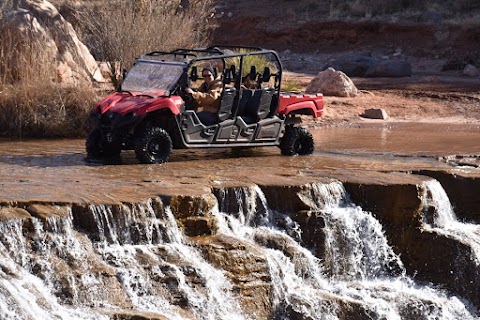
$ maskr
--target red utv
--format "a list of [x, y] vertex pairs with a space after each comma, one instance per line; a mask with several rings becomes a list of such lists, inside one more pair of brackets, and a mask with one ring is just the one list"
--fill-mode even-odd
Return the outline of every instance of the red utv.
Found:
[[[305, 128], [298, 126], [301, 122], [300, 114], [318, 117], [323, 113], [323, 97], [320, 93], [311, 95], [286, 93], [281, 91], [282, 67], [278, 54], [274, 51], [250, 47], [226, 47], [217, 46], [203, 49], [179, 49], [169, 52], [154, 52], [146, 54], [137, 59], [125, 77], [118, 91], [108, 96], [97, 104], [90, 114], [91, 129], [86, 141], [86, 148], [89, 158], [96, 158], [118, 156], [122, 150], [135, 150], [136, 157], [142, 163], [162, 163], [167, 161], [173, 149], [182, 148], [239, 147], [279, 146], [283, 155], [308, 155], [314, 151], [314, 142], [312, 136]], [[185, 87], [198, 88], [202, 82], [201, 71], [206, 65], [214, 68], [217, 77], [221, 79], [224, 87], [216, 123], [212, 125], [205, 125], [200, 122], [195, 111], [193, 98], [183, 92]], [[245, 87], [242, 83], [245, 79], [254, 86]]]

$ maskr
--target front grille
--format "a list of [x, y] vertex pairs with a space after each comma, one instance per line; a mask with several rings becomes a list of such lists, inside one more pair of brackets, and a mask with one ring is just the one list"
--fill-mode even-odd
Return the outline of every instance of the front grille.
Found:
[[107, 111], [107, 112], [101, 115], [100, 121], [101, 125], [109, 126], [114, 122], [118, 115], [112, 112]]

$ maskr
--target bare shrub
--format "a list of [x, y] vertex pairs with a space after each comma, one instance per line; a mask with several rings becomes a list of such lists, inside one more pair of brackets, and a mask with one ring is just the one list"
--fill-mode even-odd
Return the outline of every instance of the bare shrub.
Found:
[[[119, 70], [130, 67], [130, 63], [142, 53], [158, 50], [168, 50], [178, 47], [192, 47], [207, 44], [210, 30], [214, 26], [210, 23], [211, 13], [211, 0], [95, 0], [91, 1], [51, 1], [62, 6], [62, 11], [70, 14], [72, 19], [76, 19], [79, 35], [97, 59], [107, 61], [111, 66], [114, 84], [117, 86]], [[56, 82], [56, 66], [53, 58], [47, 55], [38, 41], [31, 37], [18, 35], [17, 31], [11, 29], [0, 21], [0, 135], [8, 135], [13, 137], [30, 136], [68, 137], [84, 135], [88, 111], [98, 99], [93, 87], [66, 87]], [[0, 18], [17, 4], [18, 0], [0, 0]]]
[[86, 122], [88, 111], [92, 104], [95, 95], [91, 87], [82, 87], [68, 88], [56, 83], [56, 68], [52, 57], [48, 56], [42, 48], [41, 42], [27, 35], [21, 35], [15, 30], [4, 24], [0, 26], [0, 128], [2, 128], [0, 135], [7, 135], [13, 137], [32, 137], [36, 136], [49, 137], [69, 137], [82, 135], [85, 131], [84, 126]]
[[0, 18], [2, 18], [3, 13], [12, 8], [13, 3], [13, 0], [4, 0], [0, 1]]
[[97, 60], [102, 60], [109, 63], [112, 75], [112, 81], [116, 87], [119, 80], [118, 70], [130, 67], [134, 59], [144, 53], [154, 51], [165, 51], [174, 49], [178, 47], [193, 47], [207, 44], [210, 32], [213, 28], [211, 0], [192, 0], [188, 1], [182, 0], [128, 0], [124, 1], [114, 0], [106, 0], [92, 3], [78, 11], [77, 19], [83, 40]]

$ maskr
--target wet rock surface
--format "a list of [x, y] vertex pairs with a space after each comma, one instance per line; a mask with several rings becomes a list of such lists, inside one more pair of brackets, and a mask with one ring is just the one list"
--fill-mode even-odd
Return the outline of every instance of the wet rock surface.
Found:
[[[92, 295], [97, 296], [96, 311], [112, 304], [122, 311], [101, 310], [112, 319], [167, 319], [171, 317], [139, 310], [134, 305], [141, 295], [160, 295], [186, 318], [196, 319], [199, 306], [185, 290], [185, 285], [196, 289], [198, 294], [208, 296], [209, 276], [199, 271], [197, 262], [191, 260], [193, 252], [176, 251], [168, 242], [183, 235], [188, 248], [195, 248], [205, 261], [224, 274], [232, 286], [227, 292], [238, 299], [241, 309], [255, 315], [254, 319], [270, 319], [275, 316], [303, 319], [308, 317], [302, 298], [292, 298], [287, 305], [278, 304], [270, 260], [265, 258], [265, 250], [272, 250], [291, 260], [296, 270], [307, 278], [314, 272], [307, 267], [308, 256], [297, 247], [299, 243], [331, 269], [324, 273], [335, 277], [335, 268], [351, 268], [327, 254], [330, 239], [327, 230], [333, 221], [313, 186], [341, 182], [352, 203], [370, 212], [379, 221], [394, 252], [400, 256], [408, 274], [421, 283], [432, 283], [480, 308], [478, 265], [476, 248], [456, 234], [435, 225], [436, 209], [426, 204], [424, 198], [432, 177], [442, 183], [461, 221], [478, 223], [478, 198], [480, 173], [476, 166], [459, 166], [443, 159], [454, 154], [476, 157], [479, 153], [478, 126], [395, 123], [367, 123], [363, 125], [313, 129], [317, 150], [313, 155], [304, 157], [282, 157], [276, 148], [259, 148], [237, 153], [231, 150], [176, 150], [170, 162], [162, 165], [139, 165], [132, 153], [126, 152], [118, 159], [92, 163], [84, 159], [83, 140], [46, 141], [1, 141], [0, 146], [0, 216], [3, 224], [19, 220], [25, 237], [33, 245], [26, 248], [32, 262], [32, 273], [43, 279], [54, 279], [53, 294], [67, 305], [90, 305]], [[254, 227], [271, 223], [287, 233], [270, 234], [267, 228], [256, 228], [248, 239], [225, 235], [217, 209], [238, 218], [242, 217]], [[350, 318], [355, 314], [375, 315], [375, 311], [364, 302], [325, 292], [320, 295], [325, 301], [324, 309], [334, 304], [338, 314]], [[71, 235], [80, 251], [61, 251], [68, 243], [58, 242], [61, 234]], [[398, 274], [400, 266], [387, 266], [386, 273]], [[272, 217], [270, 210], [287, 214]], [[46, 254], [49, 264], [39, 263]], [[402, 308], [404, 315], [417, 313]], [[291, 228], [296, 223], [301, 233]], [[90, 284], [85, 278], [96, 279]], [[347, 273], [339, 277], [352, 277]]]
[[[0, 144], [0, 201], [4, 203], [14, 202], [81, 203], [95, 203], [108, 204], [146, 199], [156, 195], [178, 197], [179, 201], [172, 197], [172, 208], [178, 208], [179, 212], [201, 211], [211, 206], [211, 188], [217, 186], [243, 186], [253, 184], [279, 186], [297, 186], [312, 181], [347, 176], [351, 179], [364, 180], [387, 179], [377, 172], [436, 170], [450, 170], [456, 167], [438, 160], [450, 155], [477, 157], [480, 152], [478, 141], [479, 126], [475, 124], [410, 123], [396, 122], [375, 123], [366, 121], [352, 126], [323, 127], [312, 130], [316, 144], [315, 155], [304, 157], [283, 157], [276, 147], [247, 149], [240, 151], [225, 149], [195, 150], [176, 150], [169, 162], [163, 165], [139, 165], [132, 152], [123, 152], [120, 159], [105, 159], [93, 162], [85, 161], [84, 140], [49, 140], [13, 141], [3, 140]], [[192, 203], [188, 198], [202, 195], [203, 201]], [[473, 165], [469, 173], [474, 179], [477, 171]], [[456, 168], [462, 172], [469, 168]]]

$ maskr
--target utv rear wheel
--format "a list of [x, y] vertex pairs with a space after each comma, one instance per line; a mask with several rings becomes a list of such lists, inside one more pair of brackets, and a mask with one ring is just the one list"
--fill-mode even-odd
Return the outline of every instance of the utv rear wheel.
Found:
[[149, 164], [158, 164], [163, 163], [167, 161], [171, 153], [172, 149], [172, 141], [169, 135], [166, 130], [156, 127], [149, 127], [144, 130], [139, 136], [135, 144], [135, 151], [137, 159], [142, 163]]
[[308, 155], [313, 153], [314, 149], [314, 143], [313, 136], [305, 128], [299, 127], [288, 127], [285, 132], [284, 136], [282, 138], [280, 143], [280, 147], [282, 155], [294, 156], [295, 155]]
[[86, 141], [86, 146], [87, 156], [90, 158], [113, 157], [119, 156], [121, 151], [121, 147], [120, 143], [116, 142], [108, 142], [103, 139], [100, 130], [94, 128], [88, 135]]

